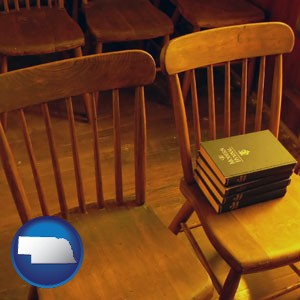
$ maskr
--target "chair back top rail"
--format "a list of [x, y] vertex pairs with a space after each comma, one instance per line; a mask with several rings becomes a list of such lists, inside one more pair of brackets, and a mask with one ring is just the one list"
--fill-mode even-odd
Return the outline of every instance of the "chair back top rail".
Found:
[[129, 50], [103, 54], [98, 54], [84, 57], [69, 59], [9, 72], [5, 74], [0, 74], [0, 113], [18, 109], [44, 102], [80, 95], [86, 92], [92, 92], [117, 89], [135, 86], [143, 86], [152, 83], [155, 77], [155, 67], [153, 58], [147, 53], [141, 50]]
[[167, 47], [165, 47], [161, 55], [161, 65], [164, 71], [170, 75], [201, 67], [207, 66], [211, 64], [216, 64], [239, 59], [276, 54], [287, 53], [292, 51], [294, 44], [294, 35], [292, 29], [286, 24], [279, 22], [265, 22], [224, 27], [202, 31], [176, 38], [170, 41]]

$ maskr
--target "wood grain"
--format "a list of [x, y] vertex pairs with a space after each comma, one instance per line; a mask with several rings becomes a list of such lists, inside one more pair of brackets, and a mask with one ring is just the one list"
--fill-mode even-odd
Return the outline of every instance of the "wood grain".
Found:
[[133, 0], [118, 0], [116, 1], [100, 0], [98, 1], [84, 1], [83, 9], [87, 22], [90, 31], [97, 41], [101, 43], [115, 42], [130, 41], [145, 40], [168, 35], [173, 32], [173, 25], [170, 18], [150, 3], [150, 1], [144, 0], [135, 1]]
[[20, 8], [20, 11], [11, 11], [7, 13], [0, 12], [0, 28], [6, 28], [6, 30], [0, 30], [0, 53], [9, 56], [18, 56], [39, 54], [52, 53], [76, 48], [84, 45], [84, 36], [78, 24], [70, 17], [65, 9], [53, 8], [43, 6], [42, 8], [33, 7], [29, 9], [24, 8]]
[[39, 299], [56, 299], [62, 297], [66, 299], [80, 299], [85, 295], [93, 299], [122, 299], [126, 298], [137, 299], [162, 299], [166, 300], [173, 299], [211, 299], [212, 291], [210, 282], [200, 263], [192, 253], [176, 237], [171, 235], [150, 209], [145, 207], [140, 207], [133, 209], [119, 208], [113, 212], [114, 218], [109, 211], [90, 210], [89, 215], [70, 215], [70, 221], [75, 227], [83, 239], [85, 247], [85, 258], [78, 274], [72, 281], [60, 287], [53, 289], [38, 289]]
[[[147, 121], [147, 177], [146, 186], [147, 206], [152, 207], [158, 217], [167, 226], [184, 202], [184, 198], [178, 188], [178, 182], [182, 174], [179, 152], [172, 108], [162, 104], [166, 96], [164, 92], [165, 81], [160, 73], [155, 84], [145, 89]], [[15, 271], [11, 263], [10, 255], [11, 241], [15, 233], [20, 226], [20, 221], [16, 211], [2, 167], [0, 167], [1, 208], [0, 213], [0, 242], [1, 246], [0, 273], [0, 298], [22, 300], [27, 295], [28, 287]], [[299, 278], [289, 267], [285, 267], [265, 272], [242, 276], [236, 298], [241, 299], [257, 300], [266, 294], [268, 290], [278, 290], [285, 285], [289, 286]], [[47, 201], [51, 214], [58, 212], [55, 187], [48, 158], [47, 140], [43, 139], [44, 133], [44, 125], [39, 109], [25, 110], [29, 131], [31, 135], [33, 144], [38, 150], [36, 154], [43, 182], [47, 183], [46, 193]], [[99, 140], [104, 158], [105, 197], [109, 199], [114, 198], [114, 175], [112, 171], [113, 166], [112, 117], [111, 111], [112, 101], [110, 92], [102, 92], [98, 109], [99, 127]], [[133, 195], [133, 170], [132, 166], [133, 158], [132, 132], [133, 116], [133, 90], [122, 90], [120, 96], [120, 107], [122, 118], [121, 128], [123, 145], [122, 149], [124, 180], [124, 187], [126, 195]], [[33, 215], [40, 215], [37, 196], [34, 190], [34, 183], [29, 180], [30, 165], [26, 158], [26, 152], [22, 146], [23, 141], [22, 132], [18, 127], [19, 123], [18, 112], [9, 113], [9, 119], [7, 135], [14, 154], [18, 159], [18, 169], [24, 182]], [[73, 168], [71, 143], [68, 138], [69, 126], [65, 117], [53, 116], [52, 122], [56, 132], [56, 141], [60, 148], [60, 161], [63, 167], [63, 175], [66, 182], [66, 194], [71, 207], [78, 205]], [[90, 210], [89, 203], [95, 201], [94, 175], [92, 169], [92, 163], [93, 157], [90, 125], [86, 123], [76, 122], [76, 130], [78, 139], [82, 170], [88, 211]], [[207, 239], [201, 226], [191, 230], [204, 251], [218, 277], [219, 281], [223, 283], [228, 271], [228, 266], [216, 252]], [[293, 144], [285, 132], [280, 130], [280, 139], [296, 158], [298, 150]], [[293, 293], [280, 297], [285, 300], [293, 300], [299, 298], [300, 293], [299, 289]], [[186, 102], [187, 114], [188, 119], [192, 119], [191, 102]], [[189, 221], [188, 226], [193, 226], [199, 222], [194, 213]], [[184, 244], [189, 244], [184, 234], [179, 234], [176, 239]], [[73, 101], [74, 109], [78, 109], [80, 102], [80, 97], [76, 97]], [[239, 95], [234, 94], [233, 108], [239, 103]], [[219, 122], [217, 130], [218, 134], [223, 133], [223, 123]], [[235, 120], [239, 112], [233, 109], [231, 119]], [[254, 113], [253, 109], [249, 109], [250, 124]], [[222, 91], [223, 81], [216, 81], [220, 87], [217, 91]], [[206, 117], [205, 102], [200, 109]], [[62, 112], [66, 106], [63, 99], [60, 103]], [[106, 297], [111, 299], [115, 295], [112, 289], [112, 295]], [[267, 117], [263, 115], [263, 127]], [[162, 257], [161, 264], [168, 258]], [[213, 299], [218, 298], [215, 292]], [[218, 111], [218, 118], [222, 111]], [[222, 94], [216, 96], [222, 98]], [[101, 233], [99, 228], [97, 235]]]
[[[12, 110], [31, 105], [44, 101], [56, 100], [70, 96], [80, 95], [87, 91], [90, 92], [119, 88], [123, 88], [136, 85], [143, 85], [151, 83], [154, 79], [155, 75], [155, 68], [152, 68], [153, 58], [148, 54], [145, 55], [143, 51], [137, 50], [133, 50], [126, 52], [116, 52], [112, 54], [95, 55], [88, 57], [75, 58], [67, 61], [59, 61], [41, 66], [36, 66], [21, 70], [12, 71], [7, 74], [0, 75], [0, 99], [10, 99], [10, 101], [4, 101], [1, 104], [0, 112]], [[14, 98], [10, 98], [11, 90], [15, 90]], [[49, 88], [49, 83], [57, 88]], [[124, 61], [128, 61], [128, 63], [124, 64]], [[107, 81], [102, 79], [107, 77]], [[14, 88], [18, 85], [18, 89]]]
[[[207, 66], [214, 63], [221, 63], [238, 59], [269, 55], [274, 54], [287, 53], [292, 51], [294, 43], [294, 36], [293, 32], [289, 26], [283, 23], [275, 22], [270, 23], [260, 23], [237, 26], [231, 26], [224, 28], [220, 28], [194, 33], [173, 39], [169, 44], [170, 46], [162, 52], [161, 63], [162, 68], [170, 75], [182, 72], [191, 69]], [[201, 56], [198, 52], [194, 52], [194, 49], [201, 49]], [[173, 61], [177, 61], [176, 65]]]
[[236, 0], [229, 0], [223, 1], [213, 0], [209, 1], [203, 0], [176, 0], [176, 4], [181, 15], [189, 22], [195, 27], [204, 28], [214, 28], [233, 25], [263, 21], [265, 19], [264, 12], [260, 9], [248, 1], [244, 0], [234, 1]]
[[[181, 190], [185, 196], [189, 198], [193, 204], [200, 219], [206, 233], [223, 258], [239, 272], [248, 273], [256, 272], [291, 264], [299, 260], [300, 254], [300, 250], [298, 246], [300, 221], [298, 217], [300, 213], [299, 199], [300, 195], [299, 187], [300, 181], [300, 176], [293, 175], [291, 184], [288, 188], [288, 192], [284, 197], [233, 211], [228, 213], [217, 215], [209, 204], [205, 199], [195, 184], [189, 186], [182, 181], [181, 184]], [[231, 238], [228, 244], [228, 236], [225, 232], [230, 233]]]
[[[84, 260], [79, 273], [69, 282], [60, 288], [50, 289], [38, 289], [39, 299], [167, 299], [210, 299], [213, 293], [213, 287], [206, 272], [188, 247], [169, 231], [151, 210], [144, 205], [146, 194], [146, 109], [143, 83], [153, 81], [155, 74], [155, 63], [148, 53], [141, 51], [126, 51], [121, 53], [100, 54], [94, 56], [66, 60], [59, 63], [60, 69], [57, 62], [0, 75], [0, 81], [3, 85], [6, 79], [13, 81], [23, 78], [18, 83], [18, 93], [24, 92], [29, 97], [28, 86], [31, 86], [33, 100], [14, 104], [34, 115], [40, 123], [42, 117], [31, 104], [38, 104], [42, 109], [46, 128], [26, 125], [26, 132], [38, 145], [38, 161], [39, 169], [45, 178], [44, 183], [50, 214], [67, 218], [80, 233], [84, 246]], [[35, 186], [31, 182], [31, 167], [25, 154], [22, 136], [18, 131], [14, 131], [13, 137], [5, 133], [0, 123], [0, 152], [5, 173], [11, 188], [16, 207], [23, 223], [31, 217], [27, 195], [28, 193], [31, 204], [35, 194]], [[79, 135], [74, 123], [72, 93], [79, 88], [80, 92], [85, 92], [92, 86], [102, 91], [104, 87], [113, 91], [112, 104], [109, 108], [110, 118], [102, 119], [96, 110], [96, 98], [94, 92], [91, 106], [92, 116], [91, 124], [75, 124], [83, 130]], [[50, 99], [55, 91], [66, 96], [62, 102], [67, 105], [68, 118], [52, 121], [56, 118], [50, 115]], [[131, 107], [125, 125], [121, 124], [122, 99], [117, 88], [135, 84], [134, 89], [126, 89], [127, 95], [126, 101]], [[114, 200], [115, 177], [113, 164], [116, 155], [118, 163], [117, 172], [124, 172], [124, 180], [116, 182], [123, 185], [118, 191], [123, 191], [127, 198]], [[93, 69], [96, 65], [92, 74], [100, 81], [84, 86], [78, 67], [83, 71]], [[34, 93], [35, 88], [39, 89], [38, 78], [43, 82], [44, 93]], [[20, 151], [13, 159], [12, 149], [16, 142]], [[100, 61], [114, 68], [110, 69], [97, 68]], [[107, 102], [101, 99], [99, 107], [105, 111], [108, 107]], [[0, 95], [0, 106], [3, 110], [7, 98]], [[143, 67], [143, 72], [130, 72]], [[72, 81], [63, 79], [62, 72]], [[85, 79], [85, 83], [94, 80], [90, 77]], [[36, 204], [32, 206], [35, 214], [37, 210]]]
[[[171, 83], [171, 92], [184, 179], [180, 182], [180, 189], [186, 201], [180, 209], [171, 223], [170, 228], [174, 233], [178, 233], [180, 224], [187, 221], [191, 215], [193, 206], [208, 239], [218, 254], [226, 261], [230, 268], [222, 290], [215, 284], [216, 290], [220, 292], [220, 299], [234, 299], [242, 275], [290, 265], [300, 260], [300, 247], [298, 242], [300, 238], [300, 206], [297, 200], [300, 196], [299, 188], [300, 178], [294, 175], [286, 195], [280, 199], [276, 199], [221, 214], [216, 213], [191, 177], [193, 176], [193, 169], [197, 156], [191, 156], [192, 151], [190, 138], [197, 136], [200, 126], [193, 132], [189, 126], [187, 113], [183, 100], [183, 88], [178, 79], [178, 73], [192, 70], [194, 73], [194, 68], [207, 67], [208, 71], [208, 86], [207, 99], [199, 100], [203, 108], [205, 101], [208, 109], [207, 118], [200, 120], [202, 132], [206, 133], [209, 139], [215, 139], [217, 130], [216, 118], [217, 114], [214, 73], [213, 66], [220, 63], [225, 63], [225, 107], [223, 111], [225, 123], [225, 135], [230, 133], [230, 127], [234, 122], [230, 116], [231, 112], [230, 85], [229, 62], [242, 59], [243, 61], [240, 91], [239, 116], [234, 123], [238, 123], [238, 134], [245, 134], [249, 123], [248, 116], [247, 89], [248, 59], [262, 55], [258, 88], [257, 124], [253, 126], [252, 130], [256, 130], [261, 127], [261, 117], [266, 55], [273, 55], [275, 59], [275, 65], [273, 75], [273, 91], [272, 96], [269, 128], [277, 138], [279, 131], [282, 94], [282, 61], [283, 54], [292, 50], [294, 42], [294, 35], [290, 27], [285, 23], [265, 23], [249, 24], [226, 27], [194, 33], [172, 40], [163, 50], [161, 56], [161, 62], [163, 69], [167, 74]], [[198, 109], [197, 105], [193, 104], [192, 109]], [[199, 111], [192, 111], [193, 114], [199, 114]], [[211, 280], [216, 284], [215, 276]], [[209, 273], [215, 271], [211, 268]], [[286, 291], [294, 289], [289, 287]]]

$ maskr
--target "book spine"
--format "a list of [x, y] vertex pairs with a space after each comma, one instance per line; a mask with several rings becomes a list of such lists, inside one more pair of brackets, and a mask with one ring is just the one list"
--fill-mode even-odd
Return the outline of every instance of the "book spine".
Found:
[[267, 193], [276, 190], [284, 188], [288, 186], [291, 180], [290, 179], [286, 179], [286, 180], [279, 181], [268, 185], [261, 186], [257, 188], [246, 190], [248, 191], [241, 192], [227, 196], [224, 197], [222, 203], [229, 203], [239, 201], [237, 202], [244, 201], [248, 201], [249, 199], [254, 197], [262, 193]]
[[267, 185], [275, 184], [279, 181], [287, 180], [292, 175], [292, 171], [284, 172], [277, 174], [273, 174], [259, 179], [255, 179], [251, 181], [239, 184], [232, 185], [226, 188], [221, 183], [214, 174], [213, 172], [201, 157], [200, 160], [197, 160], [195, 170], [198, 176], [202, 177], [205, 182], [211, 181], [214, 186], [218, 191], [221, 197], [228, 197], [234, 194], [241, 193], [245, 191]]
[[237, 193], [240, 193], [248, 189], [251, 189], [259, 187], [263, 185], [274, 183], [278, 181], [286, 180], [288, 178], [292, 175], [292, 171], [288, 171], [290, 172], [285, 172], [273, 175], [274, 176], [270, 175], [265, 177], [261, 179], [255, 179], [252, 181], [241, 184], [234, 185], [225, 190], [225, 196], [230, 195]]
[[261, 194], [255, 197], [249, 198], [248, 200], [240, 201], [234, 201], [221, 204], [220, 203], [219, 209], [219, 213], [227, 212], [240, 208], [248, 206], [269, 200], [276, 199], [284, 196], [286, 192], [286, 188], [281, 188], [268, 193]]
[[226, 177], [225, 183], [225, 187], [229, 187], [236, 184], [240, 184], [243, 183], [262, 178], [263, 177], [271, 175], [275, 175], [291, 171], [292, 167], [293, 166], [289, 165], [287, 166], [281, 167], [264, 170], [250, 173], [248, 174], [244, 174], [227, 178]]

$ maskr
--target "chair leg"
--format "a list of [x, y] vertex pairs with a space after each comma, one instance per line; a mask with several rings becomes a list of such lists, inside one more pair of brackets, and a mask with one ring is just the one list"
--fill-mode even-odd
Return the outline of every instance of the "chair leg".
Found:
[[[7, 56], [2, 56], [1, 69], [1, 73], [5, 73], [8, 72], [8, 61]], [[1, 114], [0, 115], [0, 121], [2, 124], [4, 130], [6, 131], [7, 127], [7, 114], [6, 112]]]
[[36, 300], [40, 299], [38, 297], [37, 288], [34, 286], [30, 286], [29, 289], [27, 300]]
[[177, 7], [176, 7], [174, 12], [171, 17], [171, 18], [173, 22], [173, 24], [176, 24], [180, 16], [180, 13]]
[[241, 278], [241, 274], [236, 272], [236, 271], [231, 268], [223, 286], [223, 288], [221, 292], [219, 300], [229, 300], [234, 299], [235, 294], [239, 284]]
[[78, 17], [79, 1], [77, 0], [73, 0], [72, 3], [73, 3], [72, 8], [72, 17], [76, 22], [78, 21]]
[[[84, 95], [83, 93], [83, 98], [85, 106], [85, 108], [87, 116], [88, 122], [91, 122], [92, 115], [91, 100], [91, 95], [89, 93], [85, 93]], [[81, 47], [79, 47], [75, 49], [75, 55], [76, 57], [80, 57], [83, 56]]]
[[188, 202], [190, 201], [186, 201], [182, 206], [170, 224], [168, 228], [175, 234], [178, 234], [181, 229], [181, 223], [185, 223], [190, 217], [194, 211], [194, 210], [193, 206]]
[[103, 52], [103, 43], [101, 43], [97, 42], [96, 49], [96, 53], [98, 54]]

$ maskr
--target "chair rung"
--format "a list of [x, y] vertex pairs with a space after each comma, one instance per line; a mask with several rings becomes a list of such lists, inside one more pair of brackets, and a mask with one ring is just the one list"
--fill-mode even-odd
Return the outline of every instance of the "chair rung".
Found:
[[[202, 224], [200, 223], [197, 224], [189, 226], [186, 227], [190, 230], [200, 227], [202, 227]], [[178, 231], [180, 232], [184, 232], [184, 231], [182, 228]]]
[[300, 271], [294, 264], [290, 264], [292, 265], [289, 265], [292, 270], [300, 277]]

